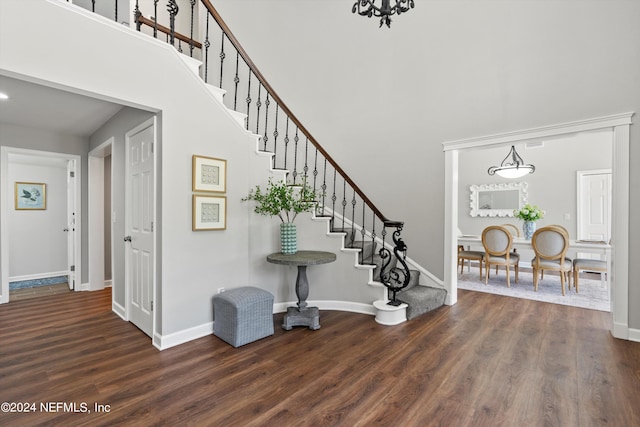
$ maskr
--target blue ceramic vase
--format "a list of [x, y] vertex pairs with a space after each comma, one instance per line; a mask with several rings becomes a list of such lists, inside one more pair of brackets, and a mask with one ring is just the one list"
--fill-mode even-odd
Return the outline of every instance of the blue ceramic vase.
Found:
[[523, 226], [523, 231], [525, 239], [530, 240], [531, 240], [534, 233], [536, 229], [536, 225], [535, 221], [524, 221]]

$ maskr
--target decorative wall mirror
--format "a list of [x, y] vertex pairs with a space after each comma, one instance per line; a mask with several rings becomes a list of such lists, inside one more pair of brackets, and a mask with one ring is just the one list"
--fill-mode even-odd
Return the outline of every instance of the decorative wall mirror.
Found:
[[527, 182], [512, 182], [508, 183], [475, 185], [470, 186], [470, 213], [471, 217], [513, 217], [513, 209], [519, 209], [525, 205], [527, 201]]

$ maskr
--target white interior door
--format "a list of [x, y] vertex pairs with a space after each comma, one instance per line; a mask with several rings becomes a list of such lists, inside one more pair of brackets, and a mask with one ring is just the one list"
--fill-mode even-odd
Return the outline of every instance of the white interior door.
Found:
[[126, 252], [126, 274], [127, 306], [129, 320], [149, 336], [153, 334], [153, 303], [155, 276], [154, 251], [154, 157], [153, 153], [154, 133], [154, 126], [151, 122], [128, 133], [126, 147], [127, 152], [126, 193], [126, 234], [125, 238]]
[[[598, 170], [596, 171], [579, 171], [577, 179], [578, 187], [577, 238], [583, 240], [595, 240], [608, 242], [611, 235], [611, 170]], [[580, 257], [589, 257], [589, 254], [579, 254]]]
[[71, 290], [75, 290], [76, 274], [75, 258], [76, 250], [75, 246], [76, 232], [76, 182], [76, 162], [73, 158], [67, 161], [67, 223], [64, 229], [67, 233], [68, 285]]

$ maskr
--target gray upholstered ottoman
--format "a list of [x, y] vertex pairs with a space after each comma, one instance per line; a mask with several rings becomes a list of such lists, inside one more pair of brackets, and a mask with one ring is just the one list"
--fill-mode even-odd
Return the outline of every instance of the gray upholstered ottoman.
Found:
[[274, 296], [267, 291], [259, 288], [249, 286], [230, 289], [213, 297], [214, 319], [214, 334], [234, 347], [238, 347], [257, 340], [274, 334], [273, 317], [273, 306]]

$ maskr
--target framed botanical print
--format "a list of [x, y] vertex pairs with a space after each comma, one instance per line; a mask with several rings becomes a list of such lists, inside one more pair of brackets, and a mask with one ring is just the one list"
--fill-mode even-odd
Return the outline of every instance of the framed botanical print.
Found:
[[216, 158], [193, 155], [192, 160], [192, 190], [195, 192], [205, 192], [226, 193], [226, 160]]
[[46, 183], [22, 182], [15, 182], [15, 210], [46, 210]]
[[218, 230], [222, 230], [226, 229], [226, 196], [215, 196], [199, 195], [193, 194], [193, 198], [192, 215], [193, 213], [192, 224], [192, 231]]

